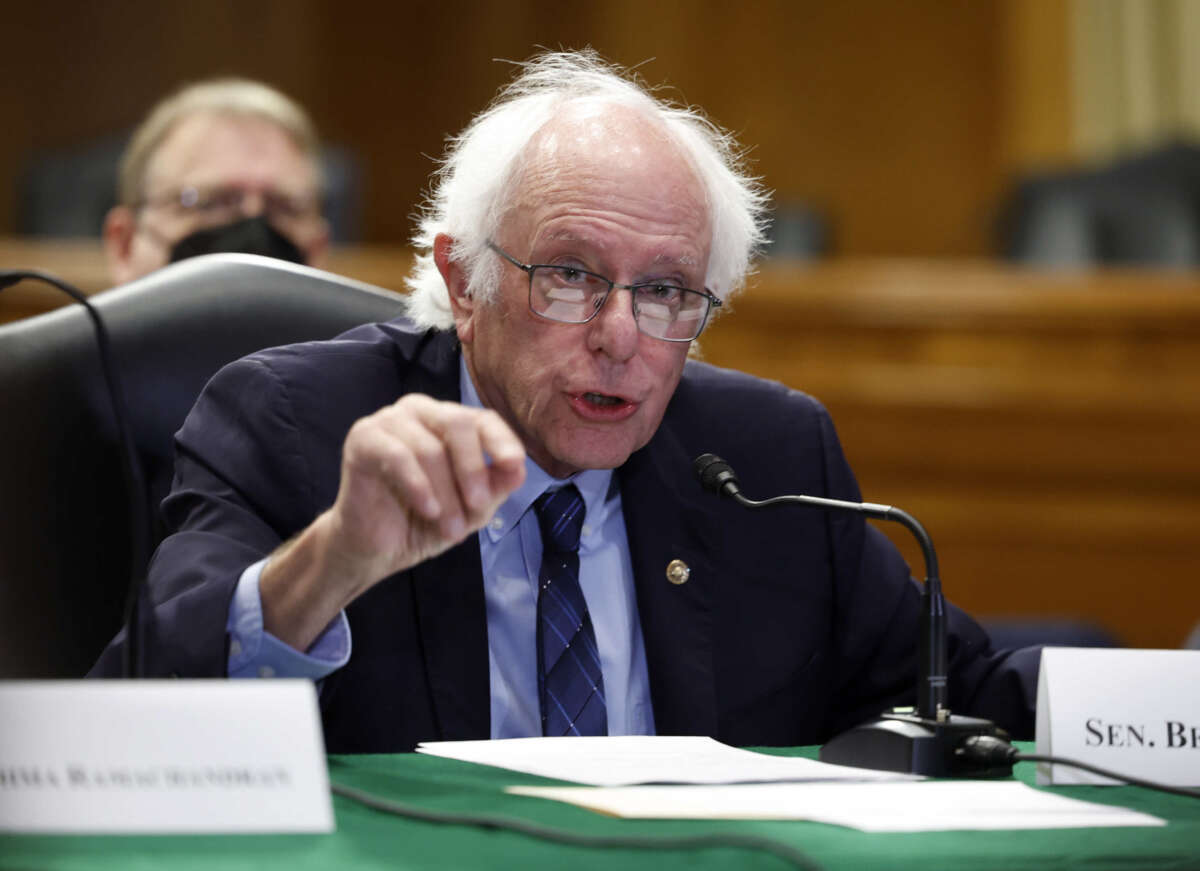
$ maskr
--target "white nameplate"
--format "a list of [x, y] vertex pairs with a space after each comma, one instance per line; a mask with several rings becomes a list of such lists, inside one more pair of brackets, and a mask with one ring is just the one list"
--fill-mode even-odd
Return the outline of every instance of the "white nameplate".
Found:
[[[1177, 786], [1200, 786], [1200, 651], [1075, 648], [1046, 648], [1042, 654], [1039, 678], [1036, 730], [1037, 752], [1081, 761], [1118, 772]], [[1038, 784], [1113, 784], [1117, 781], [1069, 766], [1038, 763]]]
[[305, 680], [166, 680], [162, 681], [44, 681], [0, 682], [0, 831], [76, 833], [190, 833], [331, 832], [334, 828], [328, 777], [314, 687]]

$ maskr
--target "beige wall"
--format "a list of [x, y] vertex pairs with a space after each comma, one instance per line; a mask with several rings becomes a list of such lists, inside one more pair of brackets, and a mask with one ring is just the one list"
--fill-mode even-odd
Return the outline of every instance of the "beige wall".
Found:
[[1093, 160], [1103, 160], [1133, 149], [1146, 149], [1180, 137], [1196, 137], [1200, 132], [1200, 60], [1195, 49], [1200, 35], [1200, 0], [1070, 0], [1070, 51], [1072, 55], [1073, 141], [1078, 154]]

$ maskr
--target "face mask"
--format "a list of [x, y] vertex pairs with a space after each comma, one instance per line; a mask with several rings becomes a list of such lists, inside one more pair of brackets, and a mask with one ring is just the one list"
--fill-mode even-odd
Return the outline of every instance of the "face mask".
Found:
[[170, 262], [208, 253], [245, 253], [262, 255], [301, 264], [305, 264], [305, 257], [293, 242], [273, 227], [264, 216], [245, 218], [232, 223], [199, 230], [183, 238], [170, 249]]

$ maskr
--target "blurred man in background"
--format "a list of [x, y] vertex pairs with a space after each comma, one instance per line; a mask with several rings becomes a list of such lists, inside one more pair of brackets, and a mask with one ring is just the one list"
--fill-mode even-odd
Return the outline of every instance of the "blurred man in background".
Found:
[[220, 79], [187, 86], [159, 103], [132, 136], [119, 168], [118, 203], [106, 216], [102, 235], [110, 274], [114, 284], [126, 283], [176, 260], [200, 254], [229, 251], [260, 254], [322, 267], [329, 240], [329, 228], [321, 213], [321, 179], [316, 131], [306, 112], [290, 98], [261, 83], [239, 79]]

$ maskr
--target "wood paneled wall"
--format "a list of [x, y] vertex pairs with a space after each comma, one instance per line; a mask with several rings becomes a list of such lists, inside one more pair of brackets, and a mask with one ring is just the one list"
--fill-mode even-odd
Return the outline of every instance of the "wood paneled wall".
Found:
[[309, 106], [327, 139], [355, 150], [366, 169], [365, 230], [368, 242], [403, 243], [411, 232], [411, 217], [444, 140], [484, 106], [512, 69], [494, 58], [525, 59], [539, 46], [595, 47], [619, 63], [640, 64], [648, 81], [671, 84], [675, 97], [704, 107], [714, 119], [739, 134], [759, 173], [781, 202], [804, 200], [824, 210], [833, 224], [836, 250], [847, 255], [961, 255], [988, 252], [993, 207], [1012, 167], [1055, 154], [1064, 134], [1056, 124], [1070, 112], [1058, 99], [1065, 75], [1055, 28], [1065, 15], [1065, 0], [910, 0], [781, 0], [644, 2], [627, 0], [575, 4], [535, 0], [398, 3], [361, 0], [214, 0], [163, 3], [158, 0], [95, 0], [91, 2], [10, 4], [5, 13], [6, 47], [0, 84], [0, 116], [11, 122], [0, 142], [0, 235], [13, 233], [20, 171], [33, 154], [131, 128], [156, 100], [185, 81], [233, 72], [271, 81]]
[[[1082, 617], [1098, 622], [1130, 645], [1177, 647], [1200, 618], [1200, 338], [1200, 276], [1144, 273], [1039, 273], [970, 262], [862, 261], [803, 268], [766, 268], [729, 317], [718, 320], [702, 340], [708, 360], [779, 380], [818, 396], [829, 407], [866, 500], [905, 507], [928, 527], [938, 550], [947, 595], [977, 615]], [[920, 573], [920, 552], [903, 529], [885, 529]]]

